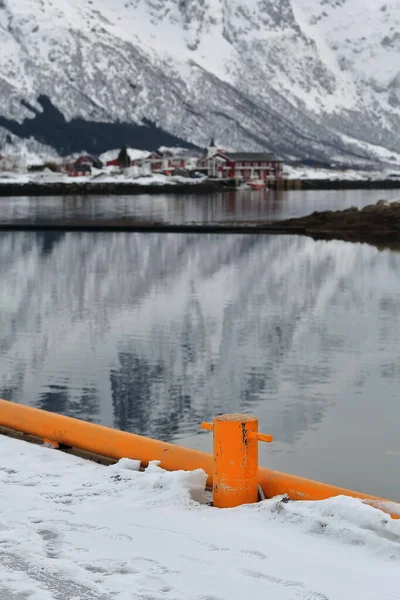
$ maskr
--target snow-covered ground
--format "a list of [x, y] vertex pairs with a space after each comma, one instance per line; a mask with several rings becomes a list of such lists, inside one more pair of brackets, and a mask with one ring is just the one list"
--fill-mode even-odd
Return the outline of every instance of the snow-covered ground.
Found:
[[[193, 184], [203, 181], [206, 177], [190, 178], [177, 175], [167, 176], [161, 173], [152, 173], [149, 165], [135, 165], [122, 171], [116, 166], [105, 166], [101, 169], [92, 168], [92, 173], [88, 176], [70, 177], [67, 172], [56, 172], [46, 167], [43, 171], [28, 171], [28, 167], [35, 165], [43, 165], [47, 162], [55, 163], [60, 166], [73, 163], [81, 154], [77, 154], [62, 158], [56, 152], [51, 153], [45, 146], [41, 147], [33, 141], [29, 143], [22, 142], [18, 143], [14, 139], [13, 144], [5, 145], [0, 156], [0, 184], [21, 184], [36, 183], [44, 185], [58, 183], [110, 183], [148, 185], [170, 185], [186, 183]], [[132, 161], [145, 159], [149, 156], [150, 152], [128, 147], [127, 152]], [[118, 157], [119, 149], [113, 149], [104, 153], [99, 157], [103, 164]], [[173, 154], [178, 154], [181, 149], [162, 147], [159, 151], [167, 151]], [[193, 155], [190, 168], [195, 169], [198, 157]]]
[[380, 170], [375, 170], [366, 171], [351, 169], [331, 169], [304, 167], [293, 167], [288, 165], [284, 167], [283, 175], [284, 179], [302, 180], [307, 179], [338, 181], [365, 181], [369, 180], [373, 181], [396, 180], [400, 180], [400, 171], [397, 167], [392, 169], [384, 168]]
[[23, 140], [15, 135], [7, 134], [0, 128], [0, 173], [6, 169], [17, 170], [27, 170], [29, 166], [46, 162], [54, 162], [61, 163], [62, 159], [58, 153], [52, 148], [38, 142], [33, 138]]
[[93, 183], [134, 184], [146, 186], [149, 185], [173, 185], [185, 183], [194, 185], [205, 180], [205, 177], [191, 178], [176, 175], [168, 176], [158, 173], [147, 175], [139, 176], [134, 172], [135, 168], [131, 167], [126, 173], [121, 173], [114, 169], [99, 171], [101, 170], [92, 169], [92, 175], [86, 176], [71, 177], [64, 173], [59, 173], [48, 170], [38, 173], [4, 172], [0, 172], [0, 186], [3, 184], [24, 184], [33, 183], [47, 185], [58, 183], [76, 184], [77, 183]]
[[[143, 150], [140, 150], [132, 148], [127, 148], [127, 152], [129, 157], [131, 161], [136, 160], [146, 159], [150, 156], [151, 152]], [[120, 149], [114, 149], [106, 151], [99, 156], [100, 160], [105, 164], [109, 161], [117, 159]]]
[[[155, 173], [147, 175], [141, 175], [137, 167], [132, 167], [121, 173], [118, 168], [108, 167], [101, 170], [92, 169], [92, 175], [86, 176], [71, 177], [66, 173], [53, 172], [47, 169], [42, 172], [0, 171], [0, 184], [24, 184], [33, 183], [46, 185], [58, 183], [74, 184], [79, 183], [108, 183], [148, 185], [171, 185], [183, 183], [188, 184], [194, 184], [205, 181], [206, 177], [192, 178], [175, 175], [169, 176], [159, 173]], [[400, 171], [392, 170], [370, 171], [323, 169], [285, 166], [282, 178], [293, 180], [314, 180], [341, 181], [384, 181], [391, 180], [400, 181]]]
[[[67, 163], [72, 164], [84, 151], [63, 158], [50, 148], [39, 144], [33, 140], [18, 140], [14, 135], [12, 144], [5, 144], [1, 152], [5, 158], [0, 159], [0, 184], [5, 183], [76, 183], [98, 182], [111, 183], [135, 183], [143, 185], [156, 184], [195, 183], [202, 180], [175, 176], [171, 177], [160, 174], [151, 174], [149, 165], [133, 166], [123, 172], [117, 167], [105, 166], [102, 170], [92, 169], [92, 175], [87, 177], [70, 177], [65, 173], [59, 173], [46, 169], [41, 172], [28, 172], [28, 167], [34, 165], [42, 165], [49, 161], [60, 165]], [[395, 162], [392, 167], [384, 166], [375, 170], [347, 169], [329, 169], [284, 165], [283, 172], [284, 179], [308, 179], [338, 181], [395, 180], [400, 180], [400, 155], [399, 161]], [[185, 156], [191, 169], [195, 169], [199, 157], [187, 149], [167, 147], [161, 147], [157, 150], [162, 153], [167, 152], [173, 155]], [[149, 156], [151, 152], [133, 148], [127, 148], [131, 161], [145, 159]], [[118, 157], [119, 149], [112, 149], [100, 155], [100, 159], [104, 164]], [[388, 156], [384, 155], [384, 150], [380, 149], [382, 153], [382, 158], [388, 162]]]
[[0, 436], [0, 599], [61, 600], [241, 600], [246, 597], [280, 600], [383, 600], [400, 598], [400, 523], [357, 500], [341, 497], [322, 502], [294, 503], [277, 498], [256, 505], [227, 510], [214, 509], [202, 501], [205, 479], [203, 471], [166, 473], [153, 463], [144, 473], [137, 471], [138, 463], [125, 459], [108, 468], [47, 448]]

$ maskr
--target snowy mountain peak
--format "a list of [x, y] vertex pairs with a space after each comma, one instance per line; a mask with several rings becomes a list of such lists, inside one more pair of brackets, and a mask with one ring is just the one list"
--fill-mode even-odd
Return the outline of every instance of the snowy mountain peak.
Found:
[[[173, 136], [204, 147], [213, 133], [223, 145], [240, 149], [268, 149], [287, 157], [358, 163], [380, 160], [395, 164], [400, 158], [400, 70], [398, 59], [400, 44], [400, 1], [392, 0], [365, 3], [361, 0], [98, 0], [64, 0], [61, 4], [45, 0], [0, 0], [0, 43], [3, 51], [0, 66], [0, 128], [22, 137], [33, 136], [40, 142], [66, 149], [77, 149], [76, 130], [83, 120], [82, 143], [87, 149], [104, 150], [121, 142], [121, 130], [109, 125], [116, 122], [130, 124], [127, 141], [135, 146], [135, 126], [150, 122]], [[63, 126], [62, 141], [55, 140], [51, 130], [59, 128]], [[157, 143], [171, 144], [157, 128]], [[40, 95], [49, 100], [45, 108], [37, 102]]]

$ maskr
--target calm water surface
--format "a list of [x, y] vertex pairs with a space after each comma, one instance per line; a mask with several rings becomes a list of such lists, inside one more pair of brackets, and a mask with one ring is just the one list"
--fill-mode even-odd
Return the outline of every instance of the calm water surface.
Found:
[[[0, 397], [206, 450], [211, 448], [210, 434], [199, 431], [199, 423], [223, 412], [249, 411], [259, 416], [261, 430], [276, 436], [272, 445], [260, 445], [261, 464], [400, 500], [399, 468], [400, 464], [399, 407], [400, 371], [400, 254], [365, 245], [340, 242], [318, 242], [295, 236], [272, 236], [99, 233], [20, 233], [0, 233]], [[169, 221], [228, 219], [227, 197], [211, 198], [84, 199], [68, 200], [13, 199], [1, 201], [2, 217], [54, 215], [95, 210], [102, 217], [125, 211], [146, 218], [150, 214]], [[271, 215], [274, 202], [279, 216], [308, 213], [316, 208], [366, 204], [391, 195], [387, 192], [294, 192], [261, 207], [255, 196], [235, 200], [234, 219]]]
[[0, 199], [0, 221], [15, 221], [28, 218], [32, 220], [55, 219], [81, 219], [93, 218], [100, 219], [130, 217], [139, 220], [152, 220], [173, 223], [198, 222], [208, 222], [228, 220], [272, 220], [302, 216], [317, 210], [340, 209], [352, 206], [361, 207], [375, 202], [380, 199], [396, 199], [400, 197], [400, 190], [396, 190], [290, 191], [275, 192], [255, 191], [229, 192], [206, 195], [109, 196], [105, 197], [97, 196], [57, 197]]

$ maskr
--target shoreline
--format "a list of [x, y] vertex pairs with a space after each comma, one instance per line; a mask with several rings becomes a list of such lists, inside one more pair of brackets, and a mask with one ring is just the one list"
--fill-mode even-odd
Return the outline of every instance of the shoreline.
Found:
[[299, 180], [284, 180], [286, 185], [289, 184], [289, 187], [283, 187], [283, 189], [292, 190], [290, 189], [307, 190], [335, 190], [378, 189], [400, 189], [400, 179], [366, 180], [339, 180], [317, 179], [301, 179]]
[[189, 223], [175, 224], [166, 222], [142, 221], [127, 218], [98, 220], [87, 219], [55, 220], [42, 219], [33, 221], [23, 219], [9, 223], [0, 221], [0, 231], [36, 231], [93, 232], [175, 233], [194, 234], [213, 234], [300, 235], [310, 237], [315, 240], [336, 240], [360, 243], [366, 243], [385, 248], [400, 249], [400, 202], [380, 200], [374, 205], [367, 206], [360, 210], [356, 207], [337, 211], [314, 212], [310, 215], [273, 222], [245, 221], [238, 222], [230, 221], [222, 221], [210, 223]]
[[368, 205], [361, 209], [354, 207], [335, 211], [331, 210], [318, 212], [303, 217], [287, 219], [276, 223], [285, 228], [304, 228], [304, 234], [316, 240], [337, 240], [360, 243], [368, 243], [380, 247], [385, 247], [395, 249], [400, 249], [400, 202], [381, 200], [374, 205]]
[[75, 196], [98, 195], [130, 195], [153, 194], [173, 194], [180, 193], [182, 194], [215, 192], [223, 190], [232, 189], [225, 181], [213, 180], [208, 180], [195, 183], [182, 182], [167, 184], [141, 184], [130, 182], [62, 182], [64, 181], [47, 183], [43, 182], [15, 183], [14, 182], [6, 183], [0, 182], [0, 197], [39, 196]]
[[[0, 197], [41, 196], [61, 196], [113, 195], [172, 194], [198, 194], [228, 191], [239, 191], [234, 181], [208, 179], [210, 180], [190, 183], [186, 182], [140, 184], [133, 182], [102, 182], [90, 181], [78, 182], [74, 181], [46, 182], [14, 182], [0, 181]], [[380, 189], [400, 189], [400, 180], [339, 180], [317, 179], [287, 179], [282, 181], [277, 185], [273, 185], [269, 188], [273, 191], [294, 190], [331, 190]], [[253, 190], [245, 190], [250, 193]]]
[[106, 220], [96, 221], [75, 219], [73, 220], [29, 221], [23, 220], [6, 223], [0, 222], [0, 232], [5, 231], [54, 231], [77, 232], [123, 232], [146, 233], [193, 233], [200, 234], [204, 233], [237, 234], [261, 234], [265, 233], [276, 234], [305, 234], [305, 226], [288, 225], [283, 222], [270, 223], [245, 221], [241, 222], [186, 223], [179, 224], [156, 222], [136, 221], [128, 219]]

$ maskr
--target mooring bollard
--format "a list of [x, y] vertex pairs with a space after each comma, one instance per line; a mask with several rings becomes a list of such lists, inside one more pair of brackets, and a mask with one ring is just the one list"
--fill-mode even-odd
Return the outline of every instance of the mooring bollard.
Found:
[[233, 414], [215, 417], [213, 423], [202, 423], [200, 428], [213, 431], [213, 506], [220, 508], [230, 508], [245, 504], [258, 502], [258, 441], [273, 442], [273, 437], [269, 435], [258, 433], [258, 419], [252, 415]]

